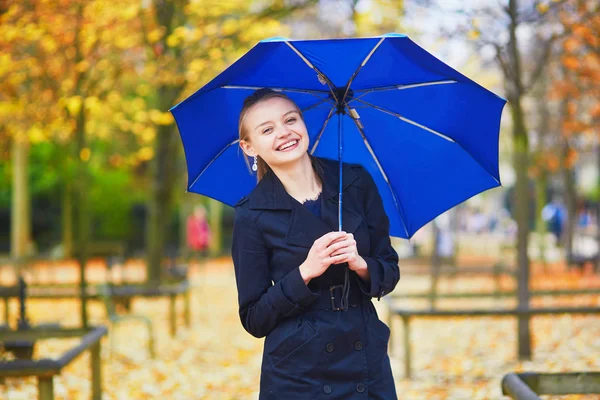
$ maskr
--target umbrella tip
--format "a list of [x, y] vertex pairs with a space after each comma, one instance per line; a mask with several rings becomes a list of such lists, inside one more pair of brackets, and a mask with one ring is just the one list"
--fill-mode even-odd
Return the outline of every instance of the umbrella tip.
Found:
[[274, 37], [268, 38], [261, 40], [261, 42], [272, 42], [285, 41], [289, 41], [289, 39], [284, 37], [278, 36]]
[[381, 35], [380, 37], [407, 37], [407, 35], [405, 34], [398, 33], [392, 32]]

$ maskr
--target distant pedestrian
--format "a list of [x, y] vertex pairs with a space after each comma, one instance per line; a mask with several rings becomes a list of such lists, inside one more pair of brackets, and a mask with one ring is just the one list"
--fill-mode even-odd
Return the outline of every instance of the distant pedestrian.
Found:
[[202, 259], [207, 255], [211, 240], [211, 231], [206, 216], [206, 210], [204, 206], [199, 205], [194, 208], [193, 213], [187, 218], [187, 244], [189, 253], [191, 257], [196, 257]]

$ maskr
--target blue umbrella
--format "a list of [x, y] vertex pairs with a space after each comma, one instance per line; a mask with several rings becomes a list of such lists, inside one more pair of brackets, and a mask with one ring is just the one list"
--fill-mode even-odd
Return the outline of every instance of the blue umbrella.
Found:
[[424, 225], [445, 211], [479, 193], [501, 185], [498, 164], [499, 128], [502, 110], [506, 101], [456, 71], [399, 33], [369, 38], [315, 40], [290, 40], [278, 37], [261, 41], [240, 59], [192, 95], [171, 109], [183, 142], [188, 172], [188, 190], [233, 205], [256, 186], [256, 178], [248, 169], [239, 146], [237, 125], [244, 98], [256, 90], [264, 87], [285, 93], [302, 109], [310, 138], [309, 152], [317, 156], [337, 160], [346, 162], [361, 164], [370, 172], [379, 189], [390, 224], [390, 235], [408, 239]]

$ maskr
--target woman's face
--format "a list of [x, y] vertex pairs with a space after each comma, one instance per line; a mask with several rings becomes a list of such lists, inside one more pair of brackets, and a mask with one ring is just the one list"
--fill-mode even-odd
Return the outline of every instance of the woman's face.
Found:
[[307, 152], [309, 139], [306, 127], [296, 106], [291, 102], [282, 98], [276, 97], [258, 103], [249, 110], [243, 122], [247, 135], [247, 139], [240, 141], [240, 145], [246, 154], [253, 157], [257, 155], [265, 161], [271, 168], [288, 164], [300, 159]]

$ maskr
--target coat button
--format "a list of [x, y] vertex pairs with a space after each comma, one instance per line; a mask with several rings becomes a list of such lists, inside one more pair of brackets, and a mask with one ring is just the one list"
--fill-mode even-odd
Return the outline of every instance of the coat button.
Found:
[[361, 350], [363, 348], [363, 344], [360, 340], [355, 342], [354, 346], [357, 351]]
[[323, 388], [324, 393], [328, 395], [332, 392], [332, 389], [330, 385], [325, 385]]
[[329, 342], [326, 346], [326, 351], [329, 353], [333, 352], [335, 347], [334, 344], [330, 343]]
[[366, 388], [364, 384], [362, 383], [358, 383], [356, 389], [359, 393], [363, 393], [364, 392]]

